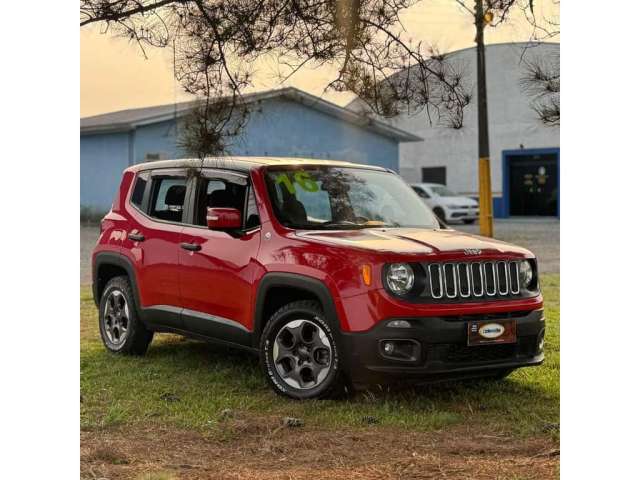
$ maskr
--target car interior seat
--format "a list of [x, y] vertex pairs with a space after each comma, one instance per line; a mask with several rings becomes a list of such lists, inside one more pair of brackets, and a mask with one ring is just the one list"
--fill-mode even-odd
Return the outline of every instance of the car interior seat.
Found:
[[182, 214], [186, 190], [186, 186], [182, 185], [172, 185], [167, 191], [165, 198], [166, 210], [158, 210], [154, 212], [154, 216], [161, 219], [169, 221], [180, 222], [182, 219]]

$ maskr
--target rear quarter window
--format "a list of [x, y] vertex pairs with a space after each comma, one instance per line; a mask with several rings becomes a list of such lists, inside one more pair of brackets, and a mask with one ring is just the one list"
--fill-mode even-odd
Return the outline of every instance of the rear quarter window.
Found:
[[145, 191], [149, 180], [149, 176], [147, 172], [142, 172], [136, 178], [133, 190], [130, 201], [131, 204], [141, 209]]

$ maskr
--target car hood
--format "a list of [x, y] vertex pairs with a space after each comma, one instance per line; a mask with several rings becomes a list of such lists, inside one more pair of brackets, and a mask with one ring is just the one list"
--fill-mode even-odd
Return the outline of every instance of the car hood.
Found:
[[391, 229], [374, 229], [327, 231], [298, 231], [297, 236], [311, 241], [340, 246], [356, 248], [388, 253], [407, 254], [425, 254], [462, 252], [466, 249], [479, 249], [484, 254], [494, 253], [503, 254], [511, 253], [528, 256], [532, 254], [526, 249], [497, 240], [448, 229], [436, 230], [409, 228], [395, 228]]
[[464, 197], [439, 197], [442, 203], [451, 206], [478, 206], [477, 201], [470, 198]]

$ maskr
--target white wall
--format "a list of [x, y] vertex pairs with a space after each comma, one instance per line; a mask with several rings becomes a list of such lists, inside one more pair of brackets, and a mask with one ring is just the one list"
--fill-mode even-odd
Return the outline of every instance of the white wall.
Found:
[[[531, 99], [521, 91], [520, 82], [523, 72], [521, 57], [524, 49], [524, 58], [559, 54], [559, 44], [539, 44], [525, 50], [523, 43], [488, 45], [486, 51], [491, 163], [492, 167], [492, 188], [495, 196], [502, 196], [502, 150], [528, 148], [559, 147], [559, 127], [549, 127], [542, 124], [530, 106]], [[408, 181], [421, 181], [421, 167], [447, 166], [447, 186], [462, 193], [477, 195], [477, 170], [478, 154], [477, 135], [476, 54], [475, 47], [451, 53], [452, 62], [466, 66], [466, 80], [472, 88], [473, 101], [465, 110], [464, 126], [458, 130], [434, 124], [430, 125], [426, 113], [420, 113], [412, 117], [405, 115], [387, 121], [397, 127], [422, 137], [426, 141], [400, 144], [400, 174]], [[361, 107], [357, 100], [348, 106], [356, 110]]]

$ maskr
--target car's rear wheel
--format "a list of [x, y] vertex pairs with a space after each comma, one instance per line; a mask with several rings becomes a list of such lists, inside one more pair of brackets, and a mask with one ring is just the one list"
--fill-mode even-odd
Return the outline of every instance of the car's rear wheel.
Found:
[[111, 279], [107, 284], [102, 294], [99, 309], [99, 325], [101, 337], [104, 345], [110, 351], [116, 353], [143, 355], [146, 351], [154, 333], [147, 330], [138, 317], [135, 306], [131, 288], [127, 277], [120, 276]]
[[260, 357], [262, 367], [272, 388], [278, 393], [296, 399], [325, 398], [346, 391], [341, 370], [341, 358], [333, 329], [325, 319], [319, 304], [314, 301], [295, 301], [281, 308], [270, 318], [262, 334], [260, 345]]

